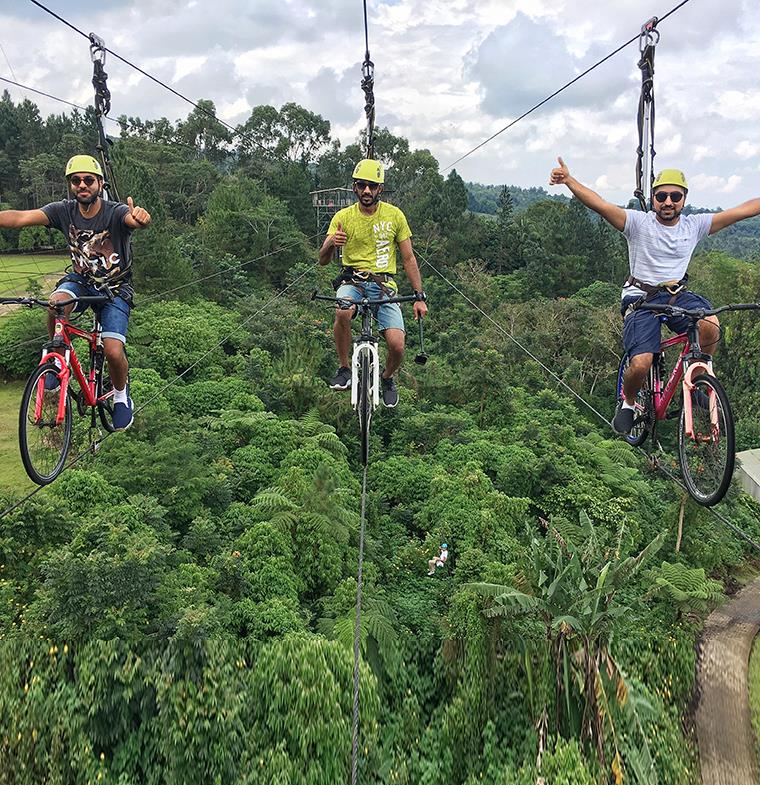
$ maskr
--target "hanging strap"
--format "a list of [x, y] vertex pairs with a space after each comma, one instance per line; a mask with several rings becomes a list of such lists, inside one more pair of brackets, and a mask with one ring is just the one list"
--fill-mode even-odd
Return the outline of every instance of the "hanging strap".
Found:
[[370, 58], [368, 39], [367, 1], [364, 0], [365, 49], [365, 57], [362, 67], [362, 76], [361, 87], [365, 95], [365, 113], [367, 120], [367, 147], [366, 158], [374, 159], [374, 131], [375, 117], [374, 78], [374, 64]]
[[656, 27], [659, 18], [653, 17], [642, 26], [639, 41], [641, 57], [638, 64], [642, 77], [642, 84], [637, 117], [639, 144], [637, 150], [636, 179], [636, 189], [633, 194], [638, 200], [642, 210], [646, 212], [654, 178], [654, 160], [656, 153], [654, 147], [655, 106], [653, 86], [655, 45], [659, 42], [660, 35]]
[[111, 96], [107, 86], [107, 74], [104, 69], [106, 54], [106, 48], [103, 39], [93, 33], [89, 33], [90, 53], [93, 64], [93, 76], [92, 83], [95, 90], [95, 105], [98, 136], [97, 149], [100, 155], [104, 174], [104, 190], [106, 198], [118, 201], [119, 199], [115, 178], [108, 154], [108, 148], [111, 143], [106, 137], [103, 125], [103, 117], [107, 115], [110, 110]]

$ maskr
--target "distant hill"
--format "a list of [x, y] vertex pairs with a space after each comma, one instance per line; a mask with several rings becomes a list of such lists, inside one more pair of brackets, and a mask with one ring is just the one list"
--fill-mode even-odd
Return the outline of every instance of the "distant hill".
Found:
[[[478, 183], [467, 182], [466, 186], [468, 193], [468, 209], [472, 212], [496, 215], [499, 195], [503, 187], [502, 185], [485, 185]], [[526, 209], [532, 204], [540, 201], [549, 200], [568, 202], [569, 197], [559, 194], [551, 194], [541, 187], [533, 187], [525, 189], [510, 185], [507, 187], [513, 199], [515, 211], [521, 211]]]

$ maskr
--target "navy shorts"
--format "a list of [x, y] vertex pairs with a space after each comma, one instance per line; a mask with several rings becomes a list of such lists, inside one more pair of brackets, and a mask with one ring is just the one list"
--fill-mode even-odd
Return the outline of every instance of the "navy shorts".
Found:
[[[660, 315], [646, 310], [635, 310], [624, 319], [623, 341], [625, 352], [631, 357], [645, 353], [655, 353], [659, 351], [661, 336], [660, 326], [661, 324]], [[713, 308], [708, 300], [690, 291], [680, 292], [673, 304], [686, 309]], [[664, 322], [673, 333], [685, 333], [690, 320], [685, 317], [664, 318]], [[649, 298], [647, 302], [654, 304], [668, 304], [672, 296], [666, 291]], [[641, 295], [633, 295], [624, 298], [621, 303], [621, 312], [624, 314], [629, 305], [641, 299]]]
[[[101, 325], [103, 338], [114, 338], [125, 344], [130, 310], [130, 304], [122, 297], [115, 295], [114, 300], [99, 307], [99, 320]], [[86, 296], [96, 296], [104, 294], [81, 276], [75, 273], [71, 273], [59, 282], [55, 292], [65, 292], [75, 297]], [[74, 309], [74, 314], [83, 311], [89, 306], [85, 303], [77, 303]]]

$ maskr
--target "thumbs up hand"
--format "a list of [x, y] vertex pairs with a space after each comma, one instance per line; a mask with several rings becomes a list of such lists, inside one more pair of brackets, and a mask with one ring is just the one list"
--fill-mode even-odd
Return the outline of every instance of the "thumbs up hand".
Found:
[[337, 229], [333, 237], [333, 246], [341, 247], [345, 245], [347, 240], [347, 235], [343, 229], [340, 221], [337, 225]]
[[127, 198], [127, 205], [129, 209], [129, 216], [134, 223], [133, 229], [135, 226], [146, 227], [151, 221], [151, 215], [143, 208], [134, 206], [133, 198], [131, 196]]

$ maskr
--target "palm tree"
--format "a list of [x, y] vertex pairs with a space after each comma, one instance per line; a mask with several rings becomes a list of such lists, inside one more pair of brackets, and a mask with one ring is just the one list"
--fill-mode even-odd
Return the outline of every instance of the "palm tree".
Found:
[[[523, 641], [526, 648], [545, 652], [547, 643], [553, 666], [556, 700], [555, 730], [578, 735], [594, 745], [601, 765], [605, 768], [609, 743], [613, 751], [612, 768], [616, 780], [622, 776], [622, 747], [630, 768], [640, 782], [652, 783], [655, 775], [650, 752], [641, 728], [640, 710], [646, 706], [638, 696], [632, 695], [623, 673], [609, 649], [616, 621], [631, 610], [618, 600], [618, 592], [662, 546], [666, 532], [662, 532], [636, 556], [621, 556], [624, 531], [621, 526], [613, 543], [601, 542], [588, 515], [581, 511], [578, 525], [549, 520], [545, 537], [532, 536], [529, 563], [520, 587], [483, 583], [469, 584], [464, 587], [492, 600], [483, 611], [488, 618], [510, 617], [520, 614], [536, 614], [542, 622], [545, 638], [537, 647], [535, 641]], [[633, 733], [619, 734], [616, 724], [622, 719], [642, 742], [640, 749], [632, 745]]]

